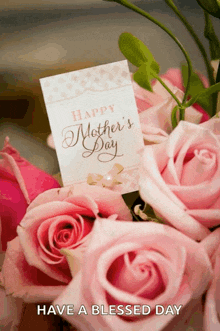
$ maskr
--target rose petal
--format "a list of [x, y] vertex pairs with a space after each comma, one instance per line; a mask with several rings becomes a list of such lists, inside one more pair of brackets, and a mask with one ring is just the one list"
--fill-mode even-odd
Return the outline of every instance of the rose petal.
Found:
[[219, 207], [215, 204], [219, 201], [220, 187], [220, 177], [216, 176], [219, 175], [216, 173], [213, 177], [211, 181], [207, 181], [203, 183], [193, 186], [181, 186], [169, 185], [169, 187], [182, 202], [184, 202], [186, 207], [190, 209], [200, 209], [201, 207], [206, 208], [209, 210], [209, 208], [215, 208], [216, 205], [217, 209]]
[[205, 181], [211, 180], [213, 176], [216, 171], [216, 160], [216, 154], [207, 150], [198, 150], [196, 149], [194, 153], [195, 155], [184, 167], [182, 174], [181, 181], [181, 185], [196, 185]]
[[52, 300], [58, 296], [62, 291], [66, 287], [60, 283], [55, 281], [46, 275], [42, 273], [37, 269], [31, 266], [27, 263], [20, 244], [18, 236], [15, 239], [8, 243], [8, 248], [6, 252], [5, 260], [3, 266], [2, 271], [4, 283], [7, 295], [12, 293], [13, 297], [21, 298], [27, 302], [47, 302]]
[[201, 210], [194, 209], [196, 210], [190, 209], [192, 210], [188, 210], [187, 213], [192, 216], [197, 220], [203, 225], [208, 228], [211, 228], [218, 225], [219, 224], [220, 216], [220, 209], [199, 209]]
[[[82, 330], [96, 331], [101, 330], [111, 331], [116, 330], [130, 331], [138, 330], [143, 331], [150, 329], [157, 331], [162, 330], [172, 319], [172, 315], [163, 315], [158, 319], [154, 314], [138, 318], [135, 322], [126, 321], [119, 316], [105, 315], [99, 314], [95, 316], [91, 316], [91, 305], [103, 305], [105, 312], [108, 308], [108, 297], [106, 291], [106, 273], [103, 269], [107, 270], [115, 260], [115, 258], [125, 251], [140, 250], [140, 246], [144, 249], [153, 249], [153, 246], [157, 252], [159, 247], [164, 246], [163, 256], [173, 261], [172, 256], [176, 258], [177, 263], [174, 268], [178, 268], [178, 260], [181, 267], [182, 258], [178, 259], [178, 249], [183, 246], [187, 252], [183, 278], [177, 294], [171, 299], [167, 295], [167, 304], [186, 305], [192, 297], [200, 296], [205, 291], [212, 276], [210, 261], [203, 247], [174, 229], [170, 227], [150, 222], [146, 223], [130, 223], [116, 222], [108, 220], [99, 219], [95, 223], [90, 243], [86, 253], [83, 268], [76, 276], [59, 298], [53, 303], [61, 306], [67, 302], [74, 304], [74, 308], [78, 311], [82, 303], [87, 310], [88, 314], [78, 314], [74, 316], [64, 316], [68, 321]], [[122, 293], [123, 297], [119, 296], [119, 300], [125, 307], [128, 298], [132, 296], [125, 288]], [[161, 240], [163, 235], [169, 238], [170, 242], [175, 242], [176, 251], [171, 244], [169, 248], [166, 241]], [[141, 302], [140, 297], [134, 297], [134, 299], [139, 305]], [[171, 283], [175, 279], [167, 277]], [[174, 276], [178, 277], [178, 271]], [[160, 304], [159, 300], [156, 304]], [[126, 300], [124, 303], [122, 299]]]
[[5, 251], [7, 247], [7, 242], [13, 239], [16, 235], [16, 230], [17, 226], [23, 217], [25, 213], [26, 209], [28, 205], [20, 189], [19, 184], [13, 181], [11, 182], [7, 180], [1, 179], [0, 192], [0, 212], [1, 226], [1, 236], [2, 250]]
[[118, 214], [118, 219], [128, 221], [132, 221], [132, 217], [129, 209], [126, 205], [120, 193], [109, 190], [110, 189], [101, 188], [97, 186], [93, 186], [86, 184], [76, 185], [60, 189], [54, 189], [43, 193], [38, 196], [31, 204], [28, 209], [28, 211], [38, 206], [47, 202], [56, 201], [62, 201], [68, 198], [76, 196], [91, 196], [93, 201], [98, 205], [99, 211], [102, 215], [102, 217], [107, 217], [113, 214]]
[[204, 330], [207, 331], [216, 331], [220, 329], [220, 318], [219, 320], [220, 312], [219, 298], [220, 288], [220, 249], [218, 249], [218, 253], [216, 256], [214, 271], [214, 278], [212, 282], [211, 286], [208, 291], [206, 297], [205, 307], [204, 322]]
[[66, 197], [65, 201], [68, 202], [72, 203], [78, 206], [85, 208], [87, 211], [87, 212], [91, 210], [92, 211], [94, 215], [91, 214], [89, 215], [88, 213], [88, 216], [92, 215], [90, 217], [95, 216], [95, 219], [96, 218], [99, 212], [99, 208], [97, 204], [93, 199], [88, 196], [77, 196], [71, 197], [71, 196], [67, 198]]
[[[56, 233], [58, 225], [67, 224], [73, 226], [71, 240], [67, 245], [71, 247], [77, 245], [79, 245], [81, 240], [83, 236], [90, 232], [91, 228], [84, 234], [82, 228], [81, 222], [79, 222], [70, 216], [65, 215], [65, 216], [61, 215], [63, 216], [59, 216], [45, 220], [39, 227], [37, 231], [37, 235], [39, 243], [41, 248], [44, 252], [44, 256], [47, 258], [45, 262], [50, 263], [60, 263], [64, 258], [60, 254], [60, 248], [67, 246], [63, 243], [62, 247], [59, 247], [56, 242]], [[80, 227], [78, 233], [74, 233], [74, 226]]]
[[165, 155], [161, 154], [161, 158], [160, 158], [158, 163], [155, 161], [159, 158], [158, 157], [162, 151], [162, 146], [158, 145], [159, 148], [154, 148], [151, 146], [147, 146], [149, 147], [145, 148], [144, 153], [142, 157], [142, 165], [140, 173], [140, 182], [142, 185], [142, 178], [144, 179], [149, 178], [157, 183], [158, 187], [161, 191], [163, 193], [179, 207], [183, 209], [185, 209], [185, 205], [176, 197], [166, 184], [163, 179], [160, 173], [165, 166], [165, 165], [168, 161], [168, 159]]
[[38, 228], [42, 222], [48, 218], [57, 216], [62, 215], [66, 215], [71, 214], [75, 215], [76, 207], [68, 202], [54, 201], [30, 210], [26, 215], [18, 227], [17, 230], [25, 256], [29, 264], [38, 268], [43, 272], [53, 278], [62, 282], [69, 282], [69, 277], [65, 274], [64, 270], [59, 269], [59, 270], [50, 265], [46, 263], [39, 257], [38, 252], [38, 247], [37, 232]]
[[[2, 167], [6, 167], [7, 170], [7, 166], [12, 169], [11, 170], [15, 177], [24, 196], [28, 204], [30, 204], [30, 200], [29, 196], [25, 183], [24, 179], [18, 166], [14, 158], [9, 154], [7, 154], [11, 152], [9, 150], [8, 153], [2, 152], [0, 154], [5, 160], [6, 166], [4, 164], [0, 166]], [[7, 147], [7, 151], [9, 148], [11, 147]]]
[[109, 216], [113, 214], [117, 214], [118, 215], [118, 219], [125, 221], [132, 221], [132, 217], [129, 209], [124, 202], [124, 201], [120, 193], [109, 190], [110, 189], [101, 188], [97, 186], [93, 186], [86, 184], [82, 184], [84, 185], [77, 185], [74, 189], [74, 194], [77, 195], [87, 195], [85, 196], [91, 195], [91, 196], [98, 206], [99, 210], [99, 212], [102, 216], [103, 218]]
[[[97, 266], [97, 275], [98, 281], [105, 290], [115, 299], [117, 304], [121, 301], [131, 304], [149, 304], [152, 308], [159, 302], [164, 303], [164, 298], [171, 300], [177, 293], [182, 279], [183, 271], [185, 266], [184, 259], [185, 252], [181, 248], [178, 252], [178, 246], [176, 246], [175, 254], [169, 254], [170, 261], [166, 261], [162, 254], [159, 254], [152, 251], [147, 252], [149, 258], [152, 262], [157, 263], [163, 277], [164, 278], [162, 282], [166, 284], [165, 290], [154, 298], [143, 297], [134, 293], [133, 283], [129, 283], [129, 290], [125, 292], [126, 285], [124, 282], [122, 290], [117, 278], [117, 273], [115, 276], [115, 282], [113, 277], [110, 282], [106, 278], [107, 272], [110, 267], [110, 264], [113, 259], [117, 259], [120, 255], [126, 252], [139, 250], [143, 243], [141, 243], [141, 238], [139, 238], [139, 243], [137, 244], [131, 242], [118, 244], [117, 246], [110, 249], [100, 256], [98, 265]], [[163, 243], [165, 239], [169, 253], [174, 247], [174, 241], [171, 246], [168, 238], [163, 237]], [[160, 251], [160, 245], [155, 245], [155, 250]], [[175, 268], [173, 268], [174, 261], [171, 259], [175, 259]], [[179, 276], [177, 279], [176, 274], [179, 270]], [[151, 238], [155, 243], [155, 238]], [[149, 242], [149, 246], [151, 249], [151, 245]], [[119, 269], [118, 272], [123, 273]], [[161, 239], [158, 236], [157, 240]], [[167, 283], [167, 278], [170, 281]]]
[[13, 239], [16, 235], [16, 228], [24, 215], [29, 203], [41, 192], [54, 187], [59, 187], [59, 185], [55, 179], [41, 170], [32, 165], [26, 160], [19, 155], [18, 151], [9, 144], [9, 139], [6, 137], [4, 147], [0, 153], [3, 159], [0, 159], [0, 214], [2, 226], [2, 249], [6, 251], [7, 242]]
[[141, 128], [143, 136], [144, 141], [146, 145], [149, 144], [154, 143], [158, 144], [165, 141], [168, 138], [168, 134], [164, 131], [161, 129], [156, 128], [149, 126], [151, 125], [146, 125], [143, 123], [141, 123]]
[[34, 166], [26, 160], [22, 158], [16, 149], [12, 147], [9, 143], [9, 139], [6, 139], [4, 148], [2, 150], [3, 155], [7, 158], [7, 160], [10, 164], [12, 171], [13, 176], [15, 176], [18, 181], [19, 185], [21, 185], [21, 189], [27, 198], [27, 191], [29, 197], [31, 201], [43, 191], [52, 188], [60, 187], [57, 181], [51, 176], [42, 170]]
[[[144, 222], [138, 223], [136, 222], [128, 223], [100, 219], [95, 222], [90, 243], [87, 252], [86, 259], [86, 263], [84, 266], [84, 272], [83, 274], [85, 278], [84, 285], [86, 294], [87, 288], [87, 283], [90, 283], [89, 279], [93, 266], [97, 264], [97, 256], [101, 256], [103, 252], [117, 242], [124, 243], [134, 242], [139, 243], [141, 236], [146, 240], [146, 246], [151, 242], [156, 250], [159, 244], [156, 243], [155, 232], [159, 239], [157, 240], [161, 241], [161, 235], [175, 238], [175, 242], [177, 242], [185, 247], [191, 252], [190, 256], [187, 256], [186, 268], [190, 268], [189, 271], [191, 275], [190, 280], [190, 287], [194, 289], [194, 294], [198, 297], [201, 293], [201, 288], [199, 284], [206, 282], [206, 280], [210, 278], [212, 268], [208, 257], [205, 252], [199, 244], [184, 235], [180, 232], [168, 226], [154, 223], [152, 222]], [[173, 250], [167, 250], [167, 246], [165, 244], [164, 254], [170, 257], [174, 254]], [[203, 271], [200, 275], [200, 280], [198, 277], [197, 262], [203, 267]], [[203, 279], [202, 283], [199, 282]], [[180, 269], [180, 266], [176, 267]]]
[[209, 236], [208, 236], [203, 240], [200, 243], [201, 247], [202, 245], [204, 249], [205, 249], [211, 259], [212, 255], [213, 256], [219, 245], [220, 241], [220, 228], [217, 228], [215, 231], [211, 232]]
[[[85, 251], [88, 245], [88, 240], [86, 240], [79, 246], [73, 249], [67, 249], [65, 248], [61, 249], [61, 254], [63, 254], [67, 259], [71, 272], [72, 277], [76, 277], [75, 276], [81, 268], [82, 261], [85, 253]], [[87, 237], [87, 239], [91, 236], [91, 234], [90, 233]]]
[[[140, 116], [141, 127], [143, 132], [145, 145], [149, 143], [149, 142], [158, 143], [164, 140], [166, 135], [168, 135], [172, 130], [171, 115], [172, 109], [176, 106], [176, 102], [159, 82], [156, 82], [153, 87], [154, 93], [146, 91], [136, 88], [136, 96], [138, 101], [137, 104], [140, 112], [139, 116]], [[188, 107], [185, 116], [185, 120], [189, 122], [196, 123], [200, 123], [202, 116], [203, 115], [193, 107]], [[176, 97], [181, 101], [182, 101], [184, 93], [175, 86], [172, 85], [169, 80], [164, 79], [164, 81]], [[146, 109], [144, 111], [144, 101], [140, 103], [141, 99], [142, 94], [142, 99], [146, 102], [145, 105]], [[154, 128], [154, 135], [152, 136], [153, 130]], [[159, 132], [157, 134], [155, 129]]]
[[200, 125], [204, 128], [206, 128], [210, 130], [219, 137], [217, 138], [220, 139], [220, 113], [217, 113], [216, 115], [209, 120], [201, 124]]
[[[196, 240], [202, 240], [208, 233], [204, 227], [210, 227], [218, 225], [220, 221], [220, 215], [218, 211], [220, 207], [220, 168], [218, 164], [220, 157], [220, 145], [216, 136], [210, 131], [199, 126], [185, 122], [180, 122], [177, 128], [172, 132], [167, 141], [157, 146], [146, 146], [142, 158], [142, 165], [139, 182], [140, 188], [140, 194], [143, 200], [152, 206], [159, 217], [163, 219], [169, 224], [171, 224]], [[198, 162], [202, 163], [206, 162], [206, 166], [203, 166], [202, 173], [197, 171]], [[194, 152], [198, 154], [199, 161], [192, 161]], [[201, 210], [201, 205], [203, 210], [208, 209], [204, 214], [196, 210]], [[212, 159], [206, 157], [212, 155]]]
[[[210, 232], [208, 229], [198, 222], [186, 212], [186, 208], [185, 210], [181, 208], [171, 201], [166, 195], [162, 193], [154, 183], [154, 182], [149, 180], [149, 177], [146, 182], [143, 182], [139, 192], [143, 200], [147, 202], [161, 215], [162, 215], [164, 220], [168, 223], [172, 225], [183, 233], [187, 235], [195, 240], [201, 240], [205, 238]], [[157, 202], [160, 201], [160, 204]]]

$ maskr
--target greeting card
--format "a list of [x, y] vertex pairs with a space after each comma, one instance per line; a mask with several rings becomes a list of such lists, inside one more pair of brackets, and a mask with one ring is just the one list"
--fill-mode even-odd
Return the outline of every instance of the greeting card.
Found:
[[140, 160], [139, 153], [143, 146], [143, 140], [127, 60], [94, 67], [44, 78], [40, 80], [57, 153], [64, 186], [85, 182], [105, 187], [112, 186], [123, 194], [137, 190], [137, 171]]

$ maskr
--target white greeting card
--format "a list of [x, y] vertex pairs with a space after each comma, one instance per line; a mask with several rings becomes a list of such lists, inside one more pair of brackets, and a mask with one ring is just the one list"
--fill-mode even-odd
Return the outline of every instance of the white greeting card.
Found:
[[[138, 190], [137, 176], [140, 159], [139, 152], [143, 146], [143, 141], [138, 114], [127, 61], [122, 61], [43, 78], [40, 80], [56, 149], [64, 186], [68, 186], [77, 183], [87, 182], [89, 176], [93, 184], [102, 185], [100, 179], [108, 174], [116, 176], [117, 185], [114, 186], [114, 190], [120, 191], [122, 194]], [[116, 175], [119, 168], [120, 174]]]

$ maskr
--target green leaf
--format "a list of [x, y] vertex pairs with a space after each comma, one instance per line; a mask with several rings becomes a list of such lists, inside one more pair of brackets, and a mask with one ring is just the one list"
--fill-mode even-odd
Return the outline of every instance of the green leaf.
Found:
[[192, 105], [193, 103], [197, 102], [198, 99], [202, 97], [208, 97], [212, 94], [220, 91], [220, 82], [216, 84], [215, 84], [201, 92], [197, 95], [196, 95], [189, 100], [186, 105], [186, 107], [188, 107]]
[[153, 69], [151, 70], [157, 74], [159, 74], [160, 70], [160, 68], [159, 64], [155, 61], [154, 61], [150, 64], [150, 68]]
[[[197, 73], [193, 72], [191, 76], [191, 80], [190, 82], [192, 85], [192, 94], [193, 92], [197, 93], [204, 89], [205, 89], [203, 83]], [[186, 65], [182, 65], [182, 75], [183, 79], [184, 87], [186, 87], [188, 79], [188, 67]]]
[[215, 17], [220, 18], [220, 0], [197, 0], [197, 1], [202, 8], [210, 14]]
[[121, 51], [128, 61], [129, 61], [134, 65], [138, 67], [147, 62], [151, 64], [152, 65], [152, 69], [158, 73], [160, 69], [152, 54], [144, 43], [140, 40], [131, 34], [126, 32], [120, 35], [118, 43], [119, 43], [119, 47]]
[[[203, 84], [200, 78], [197, 73], [193, 72], [191, 76], [190, 83], [189, 95], [192, 97], [196, 96], [197, 95], [201, 92], [202, 92], [206, 89]], [[210, 105], [210, 103], [211, 105], [209, 96], [204, 95], [197, 98], [197, 103], [201, 105], [201, 106], [207, 113], [211, 115], [212, 110]], [[186, 65], [182, 65], [182, 74], [184, 87], [186, 87], [188, 79], [188, 68]]]
[[133, 76], [134, 81], [140, 86], [145, 89], [149, 91], [153, 92], [153, 90], [151, 84], [151, 80], [155, 77], [152, 75], [152, 71], [150, 65], [146, 63], [143, 63], [138, 70]]

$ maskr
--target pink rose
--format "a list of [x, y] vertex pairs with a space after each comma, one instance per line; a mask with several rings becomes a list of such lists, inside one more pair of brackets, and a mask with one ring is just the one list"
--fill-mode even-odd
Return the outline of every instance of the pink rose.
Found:
[[170, 135], [166, 142], [157, 145], [145, 146], [142, 161], [142, 168], [140, 176], [140, 194], [143, 200], [150, 205], [161, 218], [170, 225], [172, 225], [185, 234], [196, 240], [201, 240], [209, 234], [209, 229], [220, 224], [220, 144], [218, 136], [212, 131], [203, 127], [203, 125], [197, 125], [182, 121]]
[[[174, 315], [170, 313], [157, 316], [156, 312], [159, 304], [166, 310], [170, 304], [177, 315], [178, 309], [181, 320], [181, 310], [193, 300], [197, 300], [205, 291], [212, 276], [212, 269], [210, 261], [205, 249], [198, 243], [169, 226], [150, 222], [133, 222], [125, 223], [100, 219], [95, 224], [91, 240], [87, 250], [81, 271], [77, 275], [53, 304], [61, 306], [68, 303], [74, 305], [74, 316], [64, 315], [67, 320], [82, 331], [113, 331], [152, 330], [156, 331], [161, 330], [173, 319]], [[99, 314], [92, 315], [92, 305], [99, 306]], [[82, 304], [85, 308], [88, 314], [78, 313]], [[133, 313], [136, 305], [136, 313]], [[93, 312], [98, 312], [94, 308]], [[176, 305], [177, 310], [173, 306]]]
[[216, 115], [209, 120], [199, 125], [202, 127], [210, 130], [216, 135], [220, 142], [220, 113], [219, 111]]
[[13, 293], [13, 297], [22, 297], [26, 302], [51, 301], [59, 294], [72, 278], [70, 272], [66, 258], [60, 253], [60, 249], [67, 248], [74, 250], [75, 258], [75, 273], [78, 271], [84, 251], [88, 243], [89, 238], [89, 234], [97, 217], [102, 217], [130, 221], [132, 220], [130, 212], [119, 193], [116, 193], [109, 190], [84, 184], [80, 186], [49, 190], [41, 194], [30, 204], [24, 217], [17, 228], [18, 236], [8, 244], [2, 271], [6, 293]]
[[220, 322], [219, 318], [220, 314], [220, 228], [218, 228], [205, 239], [202, 243], [204, 247], [208, 253], [212, 261], [213, 266], [214, 270], [214, 276], [210, 287], [206, 295], [204, 315], [204, 331], [216, 331], [220, 330]]
[[[170, 95], [158, 81], [154, 83], [153, 89], [154, 93], [150, 92], [142, 88], [133, 81], [133, 86], [137, 105], [139, 113], [142, 130], [144, 138], [145, 144], [154, 143], [159, 143], [167, 139], [168, 136], [172, 130], [171, 119], [171, 110], [175, 107], [176, 103]], [[184, 88], [182, 83], [181, 72], [179, 69], [170, 69], [163, 75], [161, 77], [166, 84], [176, 96], [180, 100], [182, 100]], [[187, 108], [185, 115], [187, 121], [195, 123], [204, 122], [210, 118], [207, 114], [198, 104], [194, 104], [193, 107]], [[208, 87], [208, 83], [206, 78], [203, 75], [201, 78], [205, 87]]]
[[[155, 93], [152, 93], [140, 87], [138, 84], [134, 83], [135, 95], [138, 108], [139, 112], [145, 110], [150, 107], [155, 106], [157, 103], [162, 101], [161, 98], [160, 94]], [[184, 88], [182, 78], [181, 70], [178, 68], [169, 68], [165, 74], [161, 75], [161, 78], [167, 82], [168, 81], [173, 87], [177, 87], [179, 90], [184, 91]], [[209, 119], [208, 115], [198, 104], [194, 104], [194, 106], [198, 111], [202, 113], [203, 117], [202, 116], [201, 122], [203, 122]], [[209, 88], [209, 83], [207, 78], [203, 75], [199, 73], [198, 74], [205, 88]], [[163, 94], [162, 97], [164, 97], [164, 93], [166, 93], [163, 88], [161, 90]]]
[[7, 242], [13, 239], [16, 235], [16, 228], [25, 213], [29, 203], [39, 194], [48, 189], [60, 187], [60, 186], [54, 178], [31, 164], [19, 155], [18, 151], [9, 144], [9, 139], [6, 138], [4, 147], [0, 153], [2, 157], [0, 160], [0, 216], [1, 222], [0, 227], [0, 231], [2, 243], [2, 249], [6, 250]]

